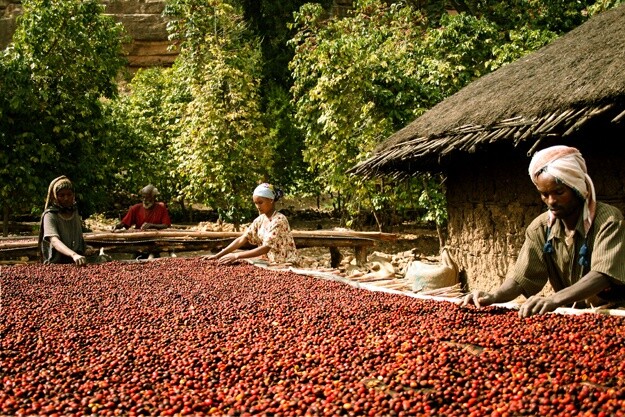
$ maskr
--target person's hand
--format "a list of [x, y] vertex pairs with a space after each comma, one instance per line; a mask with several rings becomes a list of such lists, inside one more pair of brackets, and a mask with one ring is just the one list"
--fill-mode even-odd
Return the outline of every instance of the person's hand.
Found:
[[534, 295], [527, 299], [519, 309], [519, 317], [525, 318], [533, 315], [540, 314], [544, 314], [555, 310], [559, 305], [553, 301], [550, 297], [545, 297]]
[[479, 308], [483, 306], [488, 306], [494, 303], [495, 300], [492, 294], [487, 293], [477, 290], [476, 290], [469, 294], [466, 295], [461, 306], [466, 306], [472, 304]]
[[72, 256], [71, 256], [74, 262], [77, 266], [82, 266], [86, 264], [86, 260], [85, 256], [83, 256], [77, 253], [73, 253]]
[[216, 254], [212, 254], [210, 255], [206, 255], [202, 256], [202, 259], [207, 260], [215, 260], [219, 259], [219, 256]]
[[141, 227], [141, 230], [145, 230], [153, 228], [153, 224], [151, 223], [143, 223]]
[[223, 256], [218, 260], [219, 264], [230, 264], [235, 262], [239, 260], [239, 254], [237, 253], [230, 253]]

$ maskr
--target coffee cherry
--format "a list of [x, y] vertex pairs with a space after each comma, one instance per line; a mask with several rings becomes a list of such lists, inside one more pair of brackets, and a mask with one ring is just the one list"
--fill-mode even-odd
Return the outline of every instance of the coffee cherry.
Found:
[[417, 299], [406, 296], [357, 289], [341, 283], [287, 272], [258, 268], [245, 264], [225, 266], [199, 259], [173, 258], [144, 263], [113, 262], [79, 268], [63, 265], [26, 265], [1, 268], [0, 361], [0, 415], [323, 415], [386, 416], [443, 415], [447, 416], [622, 415], [625, 408], [625, 322], [624, 318], [592, 314], [570, 316], [555, 314], [519, 319], [516, 312], [493, 306], [477, 311], [453, 303]]

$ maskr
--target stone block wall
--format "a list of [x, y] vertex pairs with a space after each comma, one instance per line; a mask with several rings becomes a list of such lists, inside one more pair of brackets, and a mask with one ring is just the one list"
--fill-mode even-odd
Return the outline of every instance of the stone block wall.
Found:
[[[166, 0], [103, 0], [106, 14], [112, 16], [117, 22], [121, 22], [132, 41], [124, 49], [131, 69], [154, 66], [167, 66], [173, 63], [177, 54], [175, 50], [170, 50], [171, 43], [168, 38], [165, 20], [162, 15]], [[21, 2], [14, 0], [0, 0], [0, 48], [6, 47], [10, 41], [15, 28], [15, 19], [21, 12]]]

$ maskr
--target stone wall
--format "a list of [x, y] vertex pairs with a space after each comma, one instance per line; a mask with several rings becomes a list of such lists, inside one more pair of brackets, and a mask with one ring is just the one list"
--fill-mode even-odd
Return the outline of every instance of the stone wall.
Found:
[[[117, 21], [123, 24], [132, 41], [125, 49], [129, 63], [131, 69], [153, 66], [167, 66], [172, 64], [176, 56], [176, 52], [168, 49], [171, 43], [167, 38], [166, 22], [162, 15], [166, 0], [103, 0], [106, 14], [110, 15]], [[10, 41], [15, 28], [15, 18], [21, 11], [21, 2], [13, 0], [0, 0], [0, 48], [6, 47]]]
[[21, 11], [21, 5], [19, 1], [9, 0], [0, 0], [0, 48], [5, 48], [11, 40], [13, 32], [15, 31], [15, 18]]
[[110, 15], [117, 21], [122, 23], [133, 42], [125, 48], [130, 67], [135, 68], [155, 66], [169, 66], [174, 62], [177, 52], [171, 49], [172, 44], [169, 40], [166, 26], [167, 22], [162, 15], [166, 2], [165, 0], [103, 0], [102, 2], [105, 6], [105, 13]]

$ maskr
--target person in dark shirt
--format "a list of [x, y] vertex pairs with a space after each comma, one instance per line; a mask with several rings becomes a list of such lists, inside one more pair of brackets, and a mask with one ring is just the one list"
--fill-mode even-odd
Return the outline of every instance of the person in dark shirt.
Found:
[[[549, 210], [536, 218], [527, 228], [525, 241], [514, 266], [501, 286], [492, 294], [477, 290], [465, 297], [463, 305], [473, 304], [478, 307], [511, 301], [522, 295], [528, 299], [520, 306], [519, 315], [525, 317], [550, 312], [562, 306], [573, 305], [599, 305], [609, 303], [615, 306], [623, 305], [625, 298], [625, 221], [619, 209], [608, 204], [596, 201], [594, 185], [587, 172], [585, 161], [578, 149], [566, 146], [554, 146], [537, 152], [530, 163], [529, 175]], [[556, 292], [546, 297], [538, 294], [548, 281]]]
[[74, 263], [78, 265], [86, 264], [85, 252], [86, 248], [82, 228], [82, 220], [77, 210], [73, 183], [65, 176], [60, 176], [52, 181], [49, 186], [44, 211], [41, 217], [39, 240], [39, 247], [45, 264], [67, 263]]

